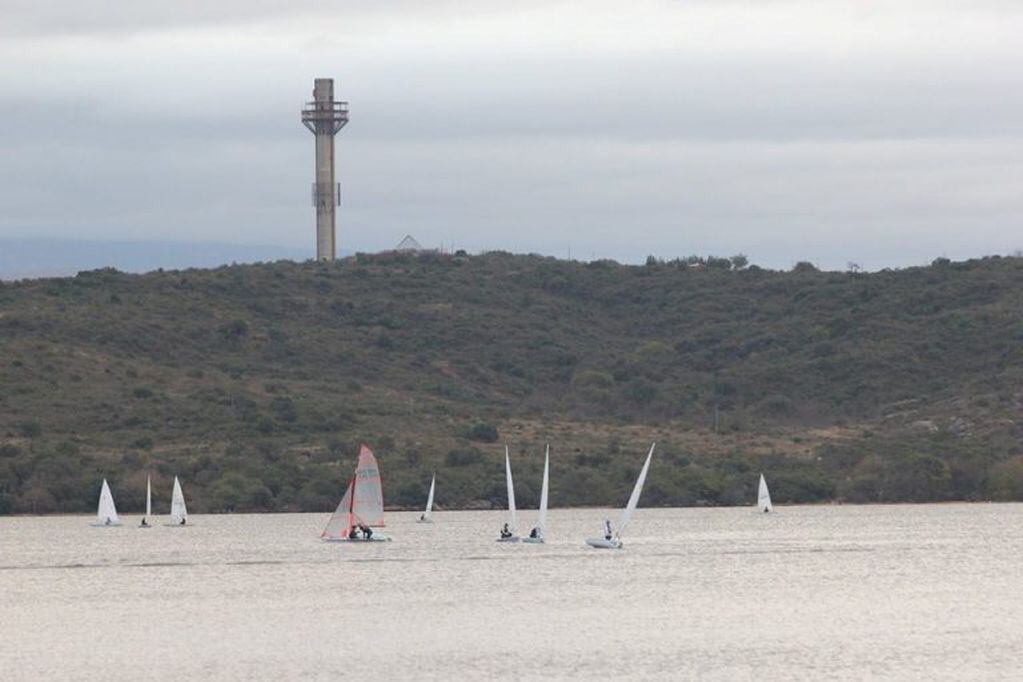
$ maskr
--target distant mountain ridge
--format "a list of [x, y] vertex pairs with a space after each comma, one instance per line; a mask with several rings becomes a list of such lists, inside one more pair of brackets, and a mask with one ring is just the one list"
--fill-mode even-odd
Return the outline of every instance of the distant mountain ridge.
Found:
[[234, 263], [250, 263], [283, 260], [301, 261], [311, 257], [311, 251], [273, 246], [218, 243], [154, 241], [92, 240], [71, 240], [51, 238], [0, 238], [0, 280], [30, 278], [71, 276], [80, 271], [111, 267], [124, 272], [141, 273], [163, 269], [207, 268]]
[[380, 459], [387, 503], [411, 508], [423, 504], [431, 472], [436, 471], [439, 508], [501, 506], [504, 496], [502, 443], [510, 443], [521, 505], [536, 504], [545, 442], [551, 442], [551, 505], [622, 505], [651, 440], [659, 443], [644, 494], [644, 505], [754, 504], [759, 471], [766, 473], [775, 503], [827, 501], [884, 502], [1023, 498], [1023, 259], [997, 257], [875, 273], [819, 272], [807, 263], [780, 273], [718, 259], [701, 264], [652, 260], [641, 266], [492, 253], [479, 256], [393, 252], [353, 257], [331, 264], [282, 262], [130, 275], [111, 269], [90, 270], [71, 278], [0, 283], [0, 512], [85, 511], [94, 507], [99, 480], [106, 477], [129, 509], [141, 505], [147, 473], [161, 486], [181, 475], [196, 510], [328, 510], [337, 504], [360, 442], [370, 443]]

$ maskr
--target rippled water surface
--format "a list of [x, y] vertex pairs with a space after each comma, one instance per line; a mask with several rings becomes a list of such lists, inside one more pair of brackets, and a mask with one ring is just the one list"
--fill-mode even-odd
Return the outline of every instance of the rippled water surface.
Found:
[[[747, 509], [639, 509], [621, 551], [591, 550], [582, 541], [599, 532], [602, 510], [552, 510], [546, 546], [494, 543], [503, 516], [496, 512], [437, 513], [433, 525], [416, 524], [414, 514], [389, 514], [387, 531], [394, 542], [354, 545], [321, 543], [316, 539], [327, 514], [191, 516], [188, 528], [136, 529], [137, 518], [125, 517], [123, 528], [90, 528], [88, 517], [0, 518], [0, 678], [157, 679], [219, 678], [474, 679], [495, 677], [769, 679], [818, 678], [1019, 678], [1023, 655], [1023, 505], [933, 505], [929, 506], [789, 507], [764, 516]], [[527, 528], [532, 516], [525, 511], [519, 524]]]

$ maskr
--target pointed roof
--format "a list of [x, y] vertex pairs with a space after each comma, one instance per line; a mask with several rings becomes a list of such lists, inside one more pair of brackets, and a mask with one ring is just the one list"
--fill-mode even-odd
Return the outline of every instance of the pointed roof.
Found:
[[421, 251], [424, 249], [417, 240], [410, 235], [406, 235], [397, 245], [394, 250], [397, 251]]

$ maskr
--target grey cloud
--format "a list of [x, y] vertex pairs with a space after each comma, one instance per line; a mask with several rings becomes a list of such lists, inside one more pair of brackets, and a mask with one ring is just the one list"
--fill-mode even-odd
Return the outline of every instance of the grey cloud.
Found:
[[[506, 3], [483, 0], [467, 3], [450, 0], [374, 0], [367, 2], [360, 0], [291, 0], [287, 3], [275, 0], [147, 0], [140, 2], [110, 2], [106, 0], [0, 0], [0, 13], [5, 19], [0, 25], [0, 35], [29, 38], [91, 35], [108, 38], [141, 33], [250, 25], [255, 23], [302, 19], [332, 18], [355, 24], [368, 22], [387, 23], [399, 14], [404, 20], [427, 19], [450, 15], [463, 16], [483, 11], [507, 9]], [[515, 6], [522, 9], [541, 5], [533, 0], [520, 0]]]
[[[338, 137], [339, 173], [344, 186], [340, 243], [354, 249], [388, 248], [409, 232], [425, 243], [639, 260], [648, 254], [749, 253], [755, 262], [782, 267], [807, 258], [835, 268], [854, 260], [869, 268], [918, 263], [942, 254], [958, 257], [1020, 249], [1023, 212], [1023, 82], [1016, 65], [1023, 49], [997, 41], [967, 50], [881, 50], [744, 49], [738, 44], [712, 50], [613, 48], [506, 50], [499, 35], [492, 46], [414, 51], [385, 40], [388, 12], [406, 3], [385, 4], [357, 18], [382, 45], [359, 50], [342, 40], [317, 44], [315, 32], [298, 34], [315, 48], [291, 50], [293, 35], [265, 49], [237, 37], [238, 51], [187, 41], [72, 42], [65, 55], [45, 48], [66, 44], [51, 36], [0, 80], [0, 235], [270, 243], [301, 250], [310, 244], [312, 140], [297, 118], [315, 75], [334, 75], [352, 107], [352, 122]], [[189, 4], [169, 22], [208, 27], [279, 16], [271, 3], [248, 3], [238, 16]], [[110, 20], [110, 27], [166, 27], [160, 5]], [[45, 11], [22, 21], [44, 30]], [[81, 31], [104, 31], [95, 17], [79, 26]], [[955, 25], [940, 27], [955, 39]]]
[[[821, 62], [811, 65], [779, 60], [750, 65], [733, 62], [704, 63], [681, 60], [636, 58], [630, 61], [589, 60], [585, 65], [527, 60], [483, 61], [464, 69], [456, 62], [430, 62], [409, 68], [417, 77], [412, 84], [400, 64], [374, 65], [355, 61], [339, 81], [339, 96], [351, 99], [353, 134], [372, 139], [467, 138], [538, 135], [651, 139], [783, 140], [814, 139], [907, 139], [1009, 136], [1023, 131], [1023, 74], [1014, 68], [982, 70], [979, 65], [934, 63], [925, 71], [912, 65]], [[76, 96], [56, 94], [32, 100], [0, 95], [6, 118], [0, 139], [27, 139], [43, 125], [60, 139], [109, 139], [110, 145], [137, 144], [142, 137], [157, 145], [172, 136], [190, 139], [281, 139], [289, 135], [308, 87], [293, 71], [270, 75], [241, 72], [230, 93], [182, 111], [173, 104], [124, 108], [115, 89]], [[218, 82], [197, 76], [191, 86], [215, 90]], [[181, 87], [178, 82], [153, 87]]]

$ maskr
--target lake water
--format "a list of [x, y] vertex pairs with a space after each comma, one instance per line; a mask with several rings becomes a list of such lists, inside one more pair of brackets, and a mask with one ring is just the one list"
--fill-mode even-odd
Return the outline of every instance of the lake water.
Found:
[[[697, 678], [701, 679], [942, 678], [1020, 679], [1023, 651], [1023, 505], [965, 505], [787, 507], [765, 516], [748, 509], [639, 509], [620, 551], [589, 549], [582, 541], [599, 533], [602, 510], [552, 510], [546, 546], [494, 543], [503, 515], [496, 512], [437, 513], [433, 525], [416, 524], [414, 514], [388, 514], [390, 543], [324, 544], [316, 539], [327, 514], [193, 516], [187, 528], [136, 529], [137, 517], [125, 517], [123, 528], [90, 528], [85, 517], [0, 518], [0, 679], [186, 679], [199, 677], [269, 679]], [[519, 524], [527, 529], [534, 515], [524, 512]]]

